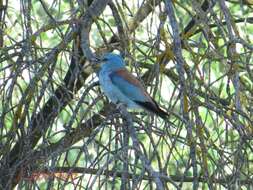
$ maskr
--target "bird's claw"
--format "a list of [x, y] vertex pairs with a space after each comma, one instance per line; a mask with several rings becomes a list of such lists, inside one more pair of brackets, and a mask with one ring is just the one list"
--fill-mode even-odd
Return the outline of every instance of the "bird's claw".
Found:
[[116, 104], [116, 108], [120, 110], [124, 107], [125, 109], [126, 107], [126, 105], [125, 104], [121, 102], [117, 102]]

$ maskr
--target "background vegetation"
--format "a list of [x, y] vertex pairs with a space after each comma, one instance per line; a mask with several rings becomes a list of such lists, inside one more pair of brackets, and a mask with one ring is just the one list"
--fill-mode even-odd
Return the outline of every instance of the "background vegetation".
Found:
[[[117, 0], [79, 0], [75, 1], [61, 0], [0, 0], [0, 170], [0, 189], [170, 189], [253, 189], [253, 95], [253, 62], [252, 58], [253, 48], [253, 2], [249, 0], [194, 0], [190, 1], [176, 0], [139, 0], [135, 1]], [[92, 68], [94, 57], [110, 51], [119, 52], [124, 56], [130, 70], [140, 79], [149, 92], [170, 115], [168, 119], [164, 120], [143, 111], [132, 111], [122, 115], [115, 106], [110, 103], [101, 92], [95, 72]]]

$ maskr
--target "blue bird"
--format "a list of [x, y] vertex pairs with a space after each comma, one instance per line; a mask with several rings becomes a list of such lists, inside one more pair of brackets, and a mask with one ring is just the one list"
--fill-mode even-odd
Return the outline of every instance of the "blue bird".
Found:
[[141, 108], [158, 115], [162, 118], [167, 118], [168, 114], [160, 108], [153, 98], [148, 94], [142, 85], [125, 67], [125, 63], [122, 57], [119, 55], [111, 53], [106, 53], [103, 57], [100, 61], [101, 61], [100, 65], [100, 69], [98, 73], [100, 85], [102, 90], [105, 94], [112, 102], [116, 104], [118, 103], [122, 103], [128, 108], [138, 109]]

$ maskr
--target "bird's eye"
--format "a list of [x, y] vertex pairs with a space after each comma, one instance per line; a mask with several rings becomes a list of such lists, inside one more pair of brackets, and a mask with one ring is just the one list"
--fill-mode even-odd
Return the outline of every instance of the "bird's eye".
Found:
[[108, 61], [108, 58], [103, 58], [102, 61]]

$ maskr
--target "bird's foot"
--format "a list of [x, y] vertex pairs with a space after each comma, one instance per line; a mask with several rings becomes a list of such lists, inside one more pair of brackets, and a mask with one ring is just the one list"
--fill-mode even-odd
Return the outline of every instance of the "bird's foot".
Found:
[[123, 103], [119, 102], [116, 104], [117, 111], [118, 109], [122, 116], [122, 118], [125, 122], [126, 120], [127, 125], [130, 126], [131, 126], [133, 121], [132, 120], [131, 114], [127, 111], [127, 105]]
[[116, 108], [119, 109], [120, 109], [124, 106], [126, 109], [126, 105], [125, 104], [121, 102], [117, 102], [116, 104]]

